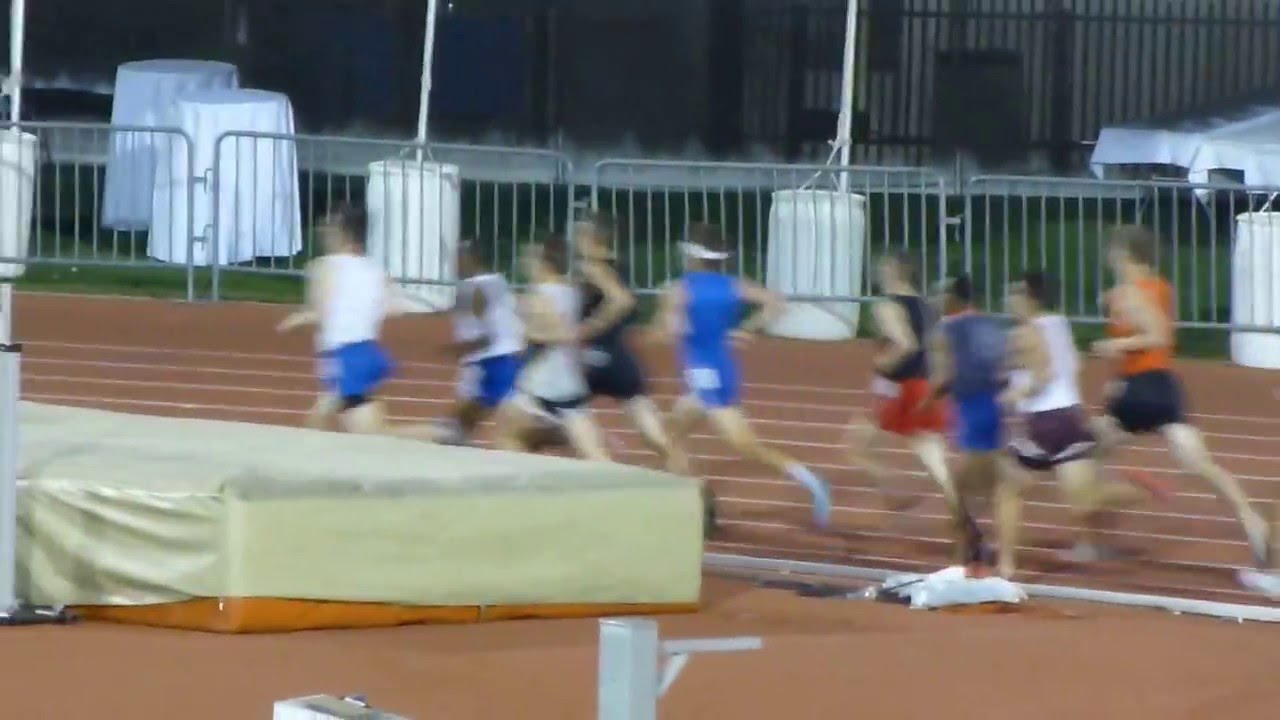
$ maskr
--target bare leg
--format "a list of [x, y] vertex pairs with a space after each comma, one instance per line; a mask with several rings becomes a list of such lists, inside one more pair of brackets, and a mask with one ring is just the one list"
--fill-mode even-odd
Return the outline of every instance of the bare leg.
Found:
[[677, 400], [667, 418], [666, 426], [668, 431], [668, 439], [675, 451], [688, 460], [688, 454], [685, 448], [691, 434], [706, 417], [705, 408], [695, 399], [687, 396], [683, 396]]
[[647, 445], [662, 457], [667, 471], [675, 474], [686, 475], [690, 472], [688, 457], [680, 446], [669, 438], [657, 409], [651, 399], [646, 396], [637, 396], [626, 402], [624, 406], [626, 411]]
[[606, 447], [604, 438], [588, 410], [578, 410], [563, 413], [561, 421], [564, 432], [570, 444], [581, 459], [604, 462], [609, 462], [611, 459]]
[[708, 414], [719, 435], [743, 457], [768, 466], [804, 486], [813, 496], [815, 524], [824, 529], [830, 523], [831, 505], [830, 491], [825, 482], [809, 469], [789, 456], [762, 443], [738, 407], [720, 407], [711, 410]]
[[911, 448], [928, 473], [939, 487], [945, 499], [950, 502], [954, 499], [955, 490], [947, 463], [947, 445], [944, 437], [935, 433], [923, 433], [918, 435], [911, 440]]
[[1184, 424], [1173, 424], [1162, 428], [1161, 432], [1174, 456], [1184, 471], [1197, 475], [1210, 483], [1219, 495], [1229, 503], [1242, 525], [1254, 555], [1255, 562], [1261, 567], [1270, 564], [1270, 529], [1268, 523], [1253, 507], [1237, 480], [1214, 462], [1205, 445], [1202, 434], [1194, 427]]
[[899, 491], [891, 486], [887, 479], [888, 473], [873, 457], [884, 434], [863, 415], [858, 413], [850, 422], [846, 432], [845, 445], [848, 449], [847, 458], [851, 465], [860, 469], [867, 474], [879, 491], [886, 510], [893, 512], [903, 512], [917, 505], [921, 499], [917, 496]]
[[1026, 473], [1016, 466], [1007, 458], [1002, 458], [996, 461], [996, 470], [998, 474], [994, 500], [994, 516], [998, 539], [998, 573], [1005, 578], [1012, 578], [1016, 571], [1016, 556], [1021, 526], [1022, 493], [1029, 484], [1029, 478]]
[[332, 393], [324, 393], [318, 397], [313, 405], [309, 410], [304, 420], [304, 427], [317, 430], [328, 430], [333, 428], [333, 423], [340, 411], [342, 402], [338, 396]]
[[525, 436], [535, 424], [534, 418], [514, 401], [506, 401], [498, 408], [495, 419], [495, 430], [494, 445], [496, 449], [518, 452], [523, 452], [529, 449], [525, 441]]
[[994, 489], [997, 470], [996, 464], [997, 452], [984, 453], [965, 453], [958, 462], [952, 476], [955, 492], [951, 509], [959, 562], [966, 565], [985, 563], [987, 551], [984, 538], [973, 514], [973, 507], [981, 501], [990, 497]]
[[341, 425], [346, 432], [357, 434], [382, 434], [386, 431], [385, 408], [382, 402], [378, 400], [370, 400], [358, 406], [347, 410], [340, 416]]

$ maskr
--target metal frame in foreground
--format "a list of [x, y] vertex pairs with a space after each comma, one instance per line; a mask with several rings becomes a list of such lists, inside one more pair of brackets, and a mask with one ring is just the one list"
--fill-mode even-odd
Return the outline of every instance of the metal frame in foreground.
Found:
[[[1179, 614], [1193, 614], [1232, 620], [1280, 623], [1280, 607], [1217, 602], [1173, 597], [1038, 584], [1018, 584], [1029, 596], [1050, 599], [1093, 602], [1124, 606], [1160, 609]], [[877, 582], [881, 582], [891, 575], [904, 575], [900, 572], [813, 562], [774, 559], [724, 554], [709, 553], [704, 556], [704, 565], [714, 569], [746, 572], [787, 573]]]
[[656, 720], [658, 700], [666, 693], [695, 653], [736, 652], [760, 649], [763, 645], [762, 638], [753, 636], [667, 641], [660, 641], [657, 622], [644, 618], [615, 618], [599, 620], [598, 679], [598, 720]]

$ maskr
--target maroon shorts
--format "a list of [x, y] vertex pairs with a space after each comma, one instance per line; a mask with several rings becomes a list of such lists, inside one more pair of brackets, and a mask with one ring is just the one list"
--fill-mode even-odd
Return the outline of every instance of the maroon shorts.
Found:
[[1024, 419], [1024, 429], [1009, 444], [1009, 449], [1023, 466], [1032, 470], [1047, 470], [1057, 465], [1081, 459], [1089, 455], [1095, 447], [1095, 439], [1088, 428], [1086, 412], [1079, 405], [1027, 414]]

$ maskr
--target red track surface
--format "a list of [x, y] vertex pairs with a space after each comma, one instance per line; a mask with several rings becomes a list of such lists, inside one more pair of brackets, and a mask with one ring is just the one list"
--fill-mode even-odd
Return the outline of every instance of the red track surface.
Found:
[[[315, 394], [314, 365], [306, 336], [280, 337], [271, 330], [283, 309], [259, 304], [188, 305], [161, 301], [23, 294], [18, 300], [16, 338], [26, 343], [23, 396], [32, 401], [162, 415], [287, 424], [297, 423]], [[823, 344], [768, 340], [746, 350], [747, 409], [766, 439], [829, 477], [837, 507], [833, 534], [807, 531], [808, 501], [804, 490], [736, 458], [715, 438], [699, 434], [692, 446], [698, 472], [711, 479], [721, 499], [725, 530], [708, 549], [717, 552], [907, 569], [935, 568], [947, 559], [941, 501], [903, 448], [889, 449], [884, 459], [902, 470], [902, 485], [929, 497], [907, 516], [886, 513], [860, 473], [844, 467], [839, 441], [849, 414], [867, 405], [868, 347], [862, 343]], [[1170, 505], [1122, 513], [1115, 539], [1141, 553], [1138, 559], [1085, 569], [1060, 564], [1049, 550], [1067, 544], [1071, 524], [1050, 483], [1041, 483], [1030, 494], [1022, 562], [1024, 580], [1244, 602], [1258, 599], [1234, 587], [1232, 567], [1247, 563], [1249, 555], [1236, 523], [1203, 483], [1177, 474], [1177, 497]], [[1181, 367], [1195, 416], [1219, 462], [1237, 475], [1255, 501], [1280, 498], [1272, 452], [1280, 438], [1280, 418], [1274, 417], [1273, 373], [1189, 361]], [[401, 421], [443, 416], [453, 395], [454, 368], [434, 352], [448, 332], [442, 318], [396, 320], [388, 330], [388, 345], [402, 362], [401, 377], [387, 389], [392, 414]], [[618, 461], [654, 464], [615, 408], [603, 405], [598, 418], [627, 449]], [[1116, 464], [1176, 474], [1167, 451], [1148, 441], [1116, 457]], [[679, 388], [665, 352], [649, 357], [659, 404], [667, 405]], [[1100, 388], [1104, 368], [1093, 367], [1089, 387]]]

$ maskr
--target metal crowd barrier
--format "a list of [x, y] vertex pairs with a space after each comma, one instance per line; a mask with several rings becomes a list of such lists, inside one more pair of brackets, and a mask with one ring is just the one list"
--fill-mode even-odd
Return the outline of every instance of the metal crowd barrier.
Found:
[[[821, 300], [857, 301], [872, 294], [870, 257], [888, 251], [904, 252], [917, 259], [926, 284], [937, 279], [947, 266], [947, 231], [945, 187], [941, 176], [929, 169], [607, 159], [596, 164], [591, 187], [591, 206], [612, 216], [618, 229], [620, 256], [629, 268], [630, 282], [639, 292], [654, 293], [679, 272], [680, 260], [676, 247], [691, 223], [708, 222], [722, 227], [732, 253], [729, 268], [741, 277], [754, 279], [775, 288], [851, 287], [861, 289], [853, 295], [822, 293]], [[801, 255], [827, 248], [831, 262], [782, 262], [768, 251], [772, 242], [785, 237]], [[857, 262], [851, 264], [859, 278], [852, 285], [836, 275], [849, 270], [836, 246], [860, 235], [864, 238]], [[798, 200], [794, 193], [802, 189], [828, 193], [826, 198]], [[843, 183], [844, 191], [864, 198], [860, 203], [843, 202], [838, 196]], [[791, 299], [819, 300], [785, 291]]]
[[[195, 146], [181, 129], [65, 122], [25, 122], [9, 126], [36, 136], [39, 141], [33, 167], [7, 167], [5, 177], [33, 176], [33, 223], [26, 257], [1, 257], [0, 262], [24, 261], [28, 266], [27, 281], [34, 284], [76, 284], [80, 268], [97, 268], [100, 276], [83, 284], [130, 286], [135, 273], [102, 269], [145, 270], [151, 283], [184, 293], [189, 300], [195, 297], [194, 269], [186, 259], [174, 264], [156, 258], [190, 258], [191, 226], [173, 227], [162, 248], [150, 238], [151, 218], [158, 215], [171, 225], [190, 215], [190, 191], [170, 191], [173, 174], [190, 174]], [[0, 222], [19, 222], [16, 214]], [[21, 228], [5, 229], [20, 234]]]
[[[1058, 307], [1077, 323], [1100, 323], [1106, 320], [1099, 300], [1110, 282], [1105, 241], [1108, 228], [1118, 224], [1142, 224], [1157, 233], [1156, 264], [1178, 290], [1178, 322], [1183, 328], [1275, 330], [1255, 321], [1270, 319], [1271, 308], [1261, 317], [1249, 307], [1259, 298], [1272, 296], [1273, 271], [1252, 273], [1249, 268], [1272, 263], [1263, 238], [1280, 240], [1280, 214], [1268, 213], [1280, 188], [1163, 180], [1133, 181], [1005, 176], [980, 176], [965, 184], [963, 266], [982, 288], [985, 308], [1001, 312], [1005, 288], [1025, 270], [1048, 270], [1058, 280]], [[1258, 239], [1253, 257], [1232, 257], [1245, 247], [1236, 242], [1239, 231]]]

